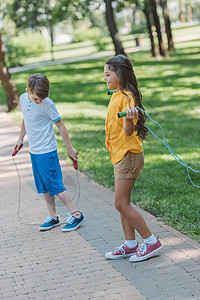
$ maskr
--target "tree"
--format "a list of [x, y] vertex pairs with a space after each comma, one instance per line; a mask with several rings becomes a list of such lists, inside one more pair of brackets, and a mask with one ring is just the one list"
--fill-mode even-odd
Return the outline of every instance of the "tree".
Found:
[[73, 0], [61, 0], [57, 1], [51, 0], [50, 1], [46, 0], [13, 0], [13, 3], [9, 7], [9, 14], [11, 19], [15, 22], [18, 29], [32, 29], [41, 30], [42, 27], [46, 27], [48, 29], [50, 38], [50, 47], [52, 55], [52, 60], [54, 57], [53, 53], [54, 41], [54, 26], [59, 22], [65, 20], [67, 14], [67, 10], [68, 6], [73, 4]]
[[154, 40], [154, 36], [152, 30], [152, 26], [155, 25], [157, 37], [158, 38], [159, 52], [162, 56], [166, 57], [166, 53], [162, 37], [160, 22], [159, 17], [157, 13], [157, 5], [155, 0], [125, 0], [130, 4], [131, 4], [135, 3], [137, 8], [139, 8], [144, 13], [146, 20], [147, 24], [147, 28], [149, 35], [151, 46], [152, 57], [153, 56], [157, 56], [158, 54], [156, 50], [156, 46]]
[[7, 67], [6, 68], [5, 59], [5, 48], [2, 39], [1, 31], [0, 33], [0, 79], [3, 86], [4, 90], [6, 94], [7, 100], [8, 111], [10, 111], [14, 109], [18, 104], [19, 97], [19, 93], [15, 84], [12, 78], [11, 77]]
[[159, 3], [162, 9], [163, 13], [164, 20], [165, 24], [165, 31], [167, 36], [168, 46], [168, 50], [171, 51], [175, 51], [175, 49], [172, 35], [171, 24], [169, 16], [169, 11], [167, 5], [167, 0], [160, 0]]
[[145, 15], [147, 23], [147, 27], [149, 35], [151, 46], [151, 48], [152, 56], [155, 57], [157, 56], [155, 43], [154, 40], [152, 29], [152, 25], [151, 20], [150, 10], [148, 6], [146, 4], [143, 9], [143, 11]]
[[179, 18], [182, 24], [183, 23], [185, 22], [185, 19], [182, 8], [182, 0], [179, 0]]
[[149, 0], [149, 1], [147, 0], [147, 2], [149, 2], [153, 16], [154, 20], [154, 24], [156, 28], [157, 36], [158, 40], [159, 48], [160, 55], [166, 57], [166, 53], [163, 40], [162, 37], [160, 22], [159, 17], [157, 13], [157, 5], [155, 0]]
[[125, 51], [123, 47], [122, 42], [121, 42], [117, 27], [114, 17], [114, 14], [112, 4], [112, 0], [104, 0], [106, 7], [106, 20], [113, 43], [114, 44], [115, 52], [116, 55], [120, 54], [124, 54], [125, 56]]
[[50, 39], [50, 47], [52, 55], [52, 60], [53, 58], [53, 53], [54, 37], [52, 19], [51, 12], [49, 8], [50, 3], [49, 3], [45, 0], [40, 1], [34, 0], [13, 0], [13, 2], [9, 7], [9, 13], [10, 17], [15, 23], [17, 28], [20, 29], [25, 29], [29, 28], [33, 29], [40, 30], [41, 27], [45, 27], [48, 28]]

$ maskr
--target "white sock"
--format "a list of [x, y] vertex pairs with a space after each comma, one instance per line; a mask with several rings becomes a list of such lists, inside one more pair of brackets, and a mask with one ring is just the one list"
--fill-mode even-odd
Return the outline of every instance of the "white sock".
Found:
[[125, 245], [130, 248], [134, 248], [137, 244], [136, 240], [125, 240]]
[[158, 241], [157, 240], [153, 234], [151, 236], [145, 239], [143, 239], [144, 243], [153, 245], [154, 244]]

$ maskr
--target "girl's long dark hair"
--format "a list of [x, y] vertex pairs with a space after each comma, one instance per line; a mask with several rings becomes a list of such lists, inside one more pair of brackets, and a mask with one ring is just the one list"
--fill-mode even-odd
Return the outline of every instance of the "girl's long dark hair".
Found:
[[[123, 55], [117, 55], [107, 60], [106, 63], [109, 67], [110, 70], [115, 72], [117, 76], [120, 80], [120, 87], [123, 93], [128, 97], [123, 90], [125, 90], [124, 89], [128, 91], [133, 95], [135, 99], [136, 105], [137, 106], [144, 110], [143, 106], [142, 105], [142, 95], [138, 88], [138, 85], [134, 71], [131, 63], [127, 57]], [[146, 126], [145, 125], [145, 114], [141, 111], [139, 109], [138, 116], [138, 121], [136, 125], [136, 131], [138, 136], [143, 140], [145, 140], [148, 130]]]

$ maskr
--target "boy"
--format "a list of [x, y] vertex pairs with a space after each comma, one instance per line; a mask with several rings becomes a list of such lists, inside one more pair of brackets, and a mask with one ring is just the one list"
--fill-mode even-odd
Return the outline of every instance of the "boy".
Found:
[[29, 76], [26, 92], [20, 96], [20, 103], [22, 112], [24, 118], [22, 122], [19, 138], [14, 148], [19, 149], [23, 142], [23, 138], [27, 134], [28, 138], [30, 155], [35, 183], [38, 193], [42, 193], [46, 202], [49, 215], [44, 222], [39, 228], [40, 231], [48, 230], [60, 225], [59, 219], [56, 212], [55, 201], [55, 194], [62, 201], [69, 211], [69, 216], [66, 220], [67, 224], [62, 229], [62, 231], [71, 231], [77, 229], [85, 220], [83, 215], [77, 208], [62, 182], [62, 173], [57, 153], [57, 144], [53, 128], [53, 122], [55, 123], [65, 143], [69, 157], [73, 160], [77, 162], [78, 156], [78, 151], [72, 146], [67, 129], [59, 114], [53, 101], [48, 97], [49, 93], [49, 81], [46, 76], [38, 74]]

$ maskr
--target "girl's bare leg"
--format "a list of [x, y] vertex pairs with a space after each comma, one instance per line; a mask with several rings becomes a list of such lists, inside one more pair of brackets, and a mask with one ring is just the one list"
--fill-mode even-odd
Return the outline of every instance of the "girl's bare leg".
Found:
[[[120, 214], [122, 226], [124, 232], [125, 240], [135, 240], [135, 228], [131, 225], [127, 219], [127, 217], [121, 213]], [[135, 182], [135, 179], [133, 179], [133, 186]]]
[[130, 224], [127, 219], [125, 215], [121, 214], [120, 214], [122, 226], [124, 234], [125, 240], [135, 240], [135, 228], [131, 225]]
[[67, 191], [68, 190], [66, 190], [62, 192], [57, 195], [59, 198], [67, 208], [69, 210], [70, 214], [73, 214], [73, 216], [79, 218], [81, 215], [73, 201], [71, 197]]
[[56, 219], [57, 217], [56, 209], [55, 204], [55, 198], [54, 196], [50, 196], [49, 193], [43, 193], [43, 195], [45, 200], [49, 215], [50, 216]]
[[115, 179], [115, 205], [116, 209], [120, 212], [121, 215], [123, 215], [123, 223], [122, 224], [125, 236], [126, 237], [133, 237], [135, 236], [130, 234], [131, 230], [131, 227], [136, 229], [143, 239], [150, 237], [152, 234], [145, 221], [143, 217], [130, 203], [130, 198], [131, 192], [135, 182], [135, 179]]

